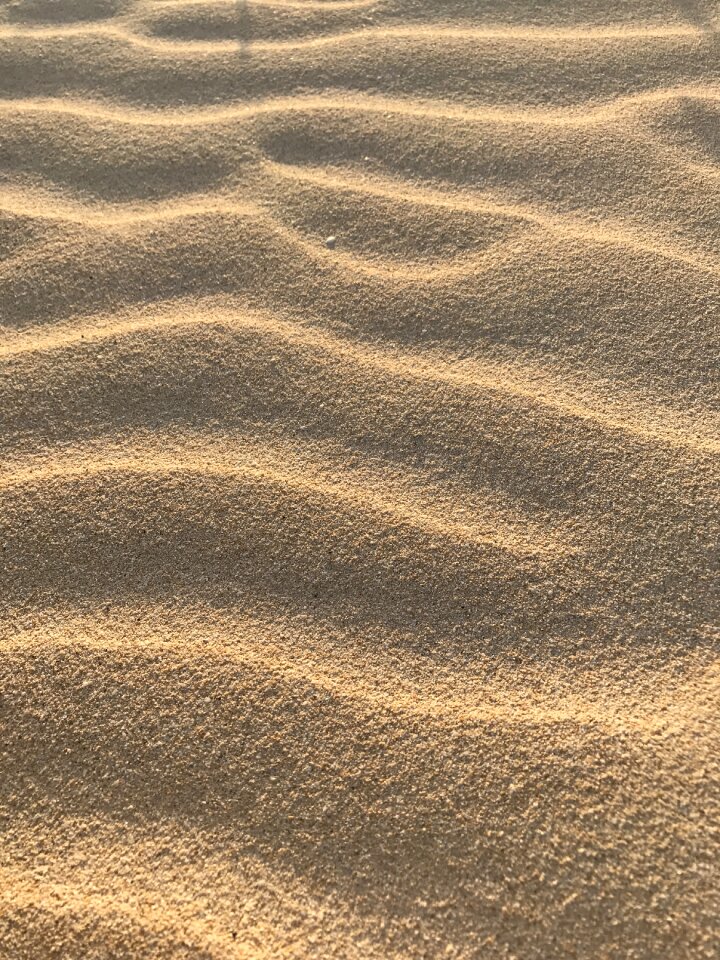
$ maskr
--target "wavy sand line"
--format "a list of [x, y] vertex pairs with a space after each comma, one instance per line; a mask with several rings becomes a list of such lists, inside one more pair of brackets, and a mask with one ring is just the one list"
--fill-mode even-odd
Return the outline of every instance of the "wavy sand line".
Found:
[[[315, 10], [331, 13], [335, 10], [343, 10], [364, 9], [368, 7], [377, 7], [382, 0], [251, 0], [255, 6], [273, 8], [287, 8], [302, 11]], [[205, 9], [217, 6], [237, 5], [239, 0], [151, 0], [150, 4], [145, 0], [139, 0], [138, 7], [148, 6], [152, 8], [169, 8], [195, 6]]]
[[[51, 626], [26, 630], [13, 637], [0, 638], [0, 649], [8, 656], [62, 652], [110, 652], [143, 657], [159, 656], [163, 661], [190, 662], [210, 658], [218, 669], [252, 668], [289, 685], [310, 686], [353, 709], [355, 703], [382, 716], [420, 717], [439, 726], [502, 724], [512, 726], [565, 726], [625, 731], [646, 737], [678, 735], [694, 717], [676, 690], [677, 701], [628, 701], [600, 684], [590, 697], [576, 695], [563, 687], [556, 695], [525, 683], [527, 676], [516, 688], [499, 688], [497, 681], [446, 676], [433, 683], [428, 677], [411, 681], [390, 664], [356, 665], [346, 658], [340, 664], [338, 649], [328, 650], [321, 640], [318, 650], [308, 645], [306, 635], [287, 623], [263, 623], [252, 618], [236, 617], [228, 630], [199, 631], [193, 640], [185, 635], [180, 645], [172, 628], [138, 627], [138, 620], [155, 622], [151, 610], [134, 611], [125, 619], [116, 612], [104, 618], [102, 626], [81, 615], [58, 627]], [[711, 667], [699, 681], [699, 688], [717, 689], [718, 672]], [[682, 685], [685, 694], [698, 688], [698, 678], [693, 677]]]
[[137, 950], [151, 950], [160, 942], [181, 957], [195, 956], [200, 960], [208, 959], [211, 948], [213, 957], [237, 959], [276, 956], [270, 947], [267, 951], [259, 951], [255, 945], [245, 947], [229, 938], [222, 922], [213, 924], [195, 918], [189, 910], [179, 917], [165, 905], [152, 906], [148, 897], [134, 903], [135, 891], [130, 883], [123, 889], [103, 893], [100, 889], [90, 892], [85, 884], [74, 885], [51, 880], [14, 868], [0, 867], [0, 921], [12, 919], [16, 926], [50, 943], [65, 923], [85, 931], [64, 956], [86, 957], [88, 948], [122, 950], [133, 944]]
[[[320, 264], [361, 276], [395, 284], [438, 283], [443, 286], [466, 279], [477, 279], [503, 255], [525, 244], [540, 242], [537, 236], [526, 233], [499, 238], [478, 250], [428, 262], [363, 256], [346, 250], [328, 251], [325, 244], [287, 226], [262, 207], [217, 194], [141, 204], [85, 204], [45, 195], [42, 199], [23, 190], [0, 190], [0, 211], [15, 216], [70, 223], [91, 228], [113, 230], [200, 217], [229, 217], [252, 218], [265, 227], [287, 247]], [[562, 240], [578, 240], [584, 243], [630, 250], [636, 254], [669, 261], [698, 272], [720, 276], [720, 262], [703, 252], [687, 250], [676, 244], [668, 244], [658, 236], [640, 234], [623, 224], [589, 222], [572, 215], [552, 213], [530, 205], [449, 194], [426, 188], [401, 189], [394, 180], [340, 179], [316, 172], [288, 173], [275, 163], [266, 167], [285, 178], [405, 203], [413, 203], [483, 216], [497, 216], [549, 231]], [[49, 255], [48, 247], [42, 242], [39, 247], [29, 247], [6, 259], [0, 268], [0, 276], [15, 275]]]
[[244, 217], [267, 217], [267, 213], [257, 204], [245, 201], [237, 197], [224, 196], [220, 194], [207, 194], [160, 201], [148, 201], [138, 204], [89, 203], [34, 189], [0, 187], [0, 212], [13, 216], [70, 223], [88, 227], [120, 227], [146, 223], [156, 223], [189, 217], [219, 215], [230, 215]]
[[36, 330], [0, 341], [0, 357], [73, 347], [96, 340], [148, 331], [217, 324], [244, 329], [248, 328], [320, 351], [332, 357], [344, 358], [371, 371], [423, 382], [446, 383], [473, 393], [482, 390], [512, 397], [571, 418], [576, 418], [647, 441], [660, 442], [702, 454], [720, 454], [720, 437], [717, 433], [698, 429], [697, 419], [682, 418], [678, 412], [647, 404], [626, 395], [620, 401], [597, 397], [590, 399], [584, 391], [574, 391], [559, 377], [545, 369], [526, 365], [463, 359], [459, 362], [444, 352], [429, 350], [404, 352], [359, 343], [306, 324], [281, 319], [274, 315], [210, 302], [204, 305], [181, 303], [160, 306], [148, 316], [112, 322], [93, 320], [70, 326]]
[[683, 98], [715, 103], [720, 102], [720, 88], [707, 84], [662, 88], [618, 97], [612, 100], [576, 108], [552, 109], [538, 108], [495, 108], [489, 105], [473, 107], [447, 102], [380, 97], [357, 93], [346, 98], [336, 96], [302, 95], [275, 98], [237, 104], [231, 107], [169, 108], [161, 109], [112, 104], [108, 102], [54, 98], [0, 99], [0, 113], [12, 116], [36, 113], [77, 117], [132, 126], [163, 127], [202, 127], [253, 119], [274, 114], [312, 112], [338, 112], [380, 114], [387, 119], [393, 117], [482, 124], [563, 127], [571, 128], [601, 125], [613, 121], [627, 112], [648, 105], [669, 103]]
[[262, 166], [275, 175], [286, 179], [389, 200], [400, 203], [423, 205], [457, 212], [496, 216], [533, 224], [548, 230], [562, 238], [571, 238], [594, 244], [616, 246], [655, 257], [681, 263], [694, 269], [720, 275], [720, 260], [695, 249], [686, 249], [679, 245], [669, 243], [661, 236], [635, 230], [628, 224], [614, 221], [610, 218], [589, 221], [572, 214], [557, 214], [538, 205], [532, 205], [511, 200], [498, 199], [496, 192], [489, 194], [476, 194], [465, 191], [444, 191], [431, 186], [420, 186], [392, 178], [374, 176], [370, 177], [356, 169], [349, 170], [333, 167], [331, 174], [322, 168], [290, 165], [267, 161]]
[[[140, 225], [157, 224], [207, 216], [236, 217], [253, 220], [264, 230], [269, 238], [280, 242], [284, 250], [297, 251], [301, 256], [326, 268], [342, 271], [353, 276], [371, 279], [401, 287], [415, 286], [419, 283], [446, 285], [469, 278], [476, 278], [492, 266], [496, 252], [522, 241], [522, 237], [499, 239], [476, 252], [458, 255], [451, 260], [441, 260], [408, 262], [398, 258], [365, 257], [345, 250], [328, 250], [327, 245], [319, 240], [311, 240], [299, 231], [286, 226], [260, 209], [230, 201], [211, 200], [206, 206], [181, 201], [174, 205], [168, 205], [156, 216], [126, 212], [105, 217], [101, 213], [88, 226], [116, 231]], [[30, 245], [0, 263], [0, 278], [22, 276], [23, 272], [52, 261], [52, 250], [67, 250], [65, 239], [57, 239], [50, 245], [43, 241], [36, 245]], [[75, 237], [71, 239], [77, 254], [85, 242], [93, 243], [93, 237]], [[50, 207], [51, 216], [36, 219], [52, 219], [78, 224], [74, 217], [53, 216]], [[0, 214], [4, 210], [0, 202]]]
[[[297, 955], [299, 947], [317, 953], [320, 940], [339, 939], [348, 958], [359, 959], [396, 957], [372, 943], [365, 932], [381, 921], [381, 916], [358, 917], [347, 903], [334, 904], [344, 915], [344, 921], [323, 930], [327, 898], [317, 895], [308, 883], [286, 871], [279, 872], [247, 844], [234, 843], [225, 830], [219, 837], [177, 817], [161, 825], [154, 821], [129, 825], [111, 811], [94, 817], [90, 831], [83, 815], [64, 814], [52, 826], [53, 843], [29, 863], [19, 862], [0, 866], [0, 882], [4, 891], [18, 890], [17, 904], [8, 895], [0, 894], [0, 925], [16, 917], [18, 957], [27, 935], [39, 951], [43, 935], [56, 939], [61, 930], [73, 926], [75, 950], [62, 955], [87, 959], [89, 949], [112, 952], [113, 960], [156, 952], [168, 937], [174, 957], [231, 957], [235, 960]], [[177, 858], [173, 850], [175, 832], [182, 836], [181, 848], [185, 851], [199, 844], [203, 855], [185, 858], [184, 883], [195, 892], [189, 903], [176, 883]], [[279, 901], [293, 921], [293, 934], [283, 937], [273, 923], [273, 909]], [[32, 825], [17, 818], [18, 835], [32, 845]], [[84, 887], [90, 889], [89, 909], [85, 909]], [[70, 856], [58, 854], [59, 847], [68, 844]], [[63, 909], [68, 903], [78, 923]], [[113, 869], [119, 857], [124, 870]], [[94, 909], [99, 922], [93, 924]]]
[[384, 41], [471, 42], [557, 44], [562, 46], [615, 41], [624, 43], [653, 40], [675, 43], [680, 39], [706, 39], [707, 34], [696, 26], [666, 27], [649, 25], [644, 27], [567, 28], [551, 30], [540, 28], [462, 28], [441, 26], [406, 26], [368, 27], [330, 35], [286, 40], [203, 39], [187, 40], [150, 36], [129, 27], [103, 23], [40, 26], [0, 24], [0, 41], [20, 39], [84, 39], [103, 38], [115, 40], [134, 47], [166, 53], [170, 56], [196, 53], [203, 56], [248, 50], [256, 52], [273, 51], [297, 51], [361, 43], [375, 43]]
[[[627, 224], [609, 219], [590, 221], [572, 214], [558, 214], [539, 206], [498, 198], [497, 192], [483, 195], [460, 191], [444, 191], [431, 186], [410, 185], [394, 178], [369, 177], [357, 171], [335, 168], [331, 174], [320, 168], [287, 165], [263, 160], [260, 168], [277, 178], [384, 199], [400, 204], [411, 204], [482, 216], [491, 216], [538, 226], [563, 239], [579, 240], [585, 243], [624, 248], [640, 254], [671, 261], [702, 272], [720, 276], [720, 261], [705, 252], [669, 243], [660, 235], [639, 232]], [[291, 243], [313, 256], [327, 257], [322, 243], [308, 243], [298, 231], [292, 230], [258, 204], [246, 201], [237, 196], [216, 193], [136, 204], [88, 203], [30, 189], [5, 187], [0, 189], [0, 211], [12, 215], [100, 227], [119, 227], [199, 216], [250, 216], [261, 219]], [[515, 241], [505, 237], [483, 249], [482, 253], [462, 256], [435, 265], [416, 262], [406, 266], [395, 259], [389, 267], [345, 251], [337, 251], [332, 258], [353, 270], [391, 279], [406, 276], [412, 281], [436, 278], [442, 280], [474, 274], [493, 249]]]
[[269, 485], [338, 502], [357, 511], [375, 514], [394, 524], [407, 524], [429, 535], [526, 556], [541, 556], [548, 561], [576, 552], [576, 548], [548, 531], [540, 532], [540, 525], [526, 517], [517, 516], [511, 524], [506, 511], [498, 511], [488, 500], [479, 516], [480, 502], [473, 503], [473, 519], [453, 520], [452, 513], [466, 513], [464, 505], [458, 501], [451, 509], [446, 498], [440, 511], [432, 505], [438, 491], [431, 488], [425, 491], [405, 485], [401, 489], [389, 484], [383, 475], [354, 477], [350, 470], [338, 473], [315, 457], [299, 459], [293, 446], [273, 447], [254, 444], [219, 444], [190, 438], [179, 443], [177, 438], [157, 438], [157, 444], [145, 445], [129, 442], [119, 449], [96, 446], [59, 453], [51, 464], [32, 466], [17, 464], [0, 472], [0, 489], [6, 491], [19, 487], [35, 488], [59, 481], [64, 484], [76, 479], [87, 479], [98, 475], [133, 474], [146, 477], [184, 475], [215, 477], [231, 482]]

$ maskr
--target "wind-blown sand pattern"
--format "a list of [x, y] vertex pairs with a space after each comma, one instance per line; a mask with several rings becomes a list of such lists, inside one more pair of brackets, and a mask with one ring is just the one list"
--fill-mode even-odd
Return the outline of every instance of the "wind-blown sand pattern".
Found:
[[0, 3], [0, 512], [2, 527], [0, 956], [8, 958], [588, 958], [716, 958], [720, 950], [720, 703], [718, 548], [720, 540], [720, 8], [711, 0], [246, 0], [20, 0]]

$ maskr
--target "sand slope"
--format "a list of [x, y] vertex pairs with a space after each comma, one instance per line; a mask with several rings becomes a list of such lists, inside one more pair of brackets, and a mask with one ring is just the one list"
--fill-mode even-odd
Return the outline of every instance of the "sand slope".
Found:
[[0, 957], [263, 957], [714, 958], [720, 948], [720, 720], [719, 605], [720, 11], [712, 0], [444, 0], [24, 0], [0, 4], [0, 584]]

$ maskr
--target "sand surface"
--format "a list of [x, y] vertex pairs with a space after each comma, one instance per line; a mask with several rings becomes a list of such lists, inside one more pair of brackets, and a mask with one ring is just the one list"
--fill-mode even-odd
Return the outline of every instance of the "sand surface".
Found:
[[481, 958], [485, 960], [716, 960], [720, 955], [720, 689], [718, 559], [720, 532], [720, 4], [700, 0], [3, 0], [0, 9], [0, 946], [1, 958]]

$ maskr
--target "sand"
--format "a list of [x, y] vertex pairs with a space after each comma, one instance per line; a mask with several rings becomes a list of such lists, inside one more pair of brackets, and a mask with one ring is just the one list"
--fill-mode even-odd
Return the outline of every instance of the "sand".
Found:
[[720, 336], [720, 5], [707, 0], [18, 0], [0, 5], [0, 955], [4, 958], [452, 958], [713, 960], [720, 955]]

